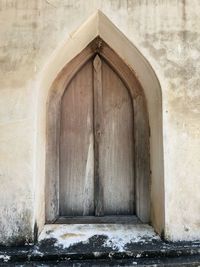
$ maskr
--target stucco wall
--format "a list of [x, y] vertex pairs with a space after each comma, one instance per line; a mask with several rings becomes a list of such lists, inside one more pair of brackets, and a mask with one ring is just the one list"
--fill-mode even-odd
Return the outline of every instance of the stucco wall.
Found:
[[199, 0], [114, 0], [79, 1], [59, 0], [1, 0], [0, 5], [0, 128], [0, 243], [32, 240], [35, 214], [35, 186], [36, 160], [35, 145], [36, 141], [35, 114], [37, 91], [35, 85], [40, 74], [57, 47], [79, 27], [96, 9], [100, 9], [135, 45], [151, 64], [157, 75], [161, 85], [163, 101], [163, 111], [165, 202], [165, 233], [167, 238], [174, 240], [192, 240], [200, 238], [200, 128], [200, 18], [198, 14], [200, 4]]

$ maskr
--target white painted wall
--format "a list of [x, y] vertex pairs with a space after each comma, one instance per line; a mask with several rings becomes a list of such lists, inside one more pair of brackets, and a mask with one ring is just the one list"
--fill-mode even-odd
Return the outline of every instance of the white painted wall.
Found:
[[199, 0], [98, 0], [76, 1], [70, 0], [19, 0], [1, 0], [0, 5], [0, 118], [0, 243], [32, 241], [32, 237], [35, 214], [35, 185], [37, 169], [36, 160], [36, 116], [37, 82], [47, 63], [61, 43], [69, 37], [93, 13], [99, 9], [119, 28], [147, 59], [155, 71], [161, 84], [163, 100], [164, 163], [165, 195], [165, 231], [166, 237], [172, 240], [189, 240], [200, 239], [200, 105], [200, 18], [198, 14], [200, 4]]

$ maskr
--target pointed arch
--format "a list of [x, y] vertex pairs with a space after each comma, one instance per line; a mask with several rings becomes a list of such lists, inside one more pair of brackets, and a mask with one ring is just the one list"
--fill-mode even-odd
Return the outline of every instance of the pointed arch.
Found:
[[150, 178], [149, 155], [149, 124], [145, 98], [143, 90], [140, 84], [131, 70], [109, 46], [99, 37], [97, 37], [78, 55], [63, 68], [53, 83], [47, 103], [47, 138], [46, 161], [46, 183], [45, 192], [46, 197], [45, 201], [46, 205], [46, 222], [53, 222], [59, 215], [59, 168], [60, 156], [59, 149], [60, 127], [60, 106], [62, 97], [68, 85], [75, 75], [90, 58], [98, 54], [106, 60], [118, 74], [126, 85], [129, 91], [132, 100], [134, 112], [134, 121], [135, 159], [135, 163], [136, 201], [136, 215], [144, 222], [149, 222], [150, 204]]
[[[55, 103], [59, 103], [60, 96], [57, 92], [58, 88], [58, 79], [61, 87], [66, 89], [66, 76], [64, 79], [64, 69], [67, 68], [74, 69], [75, 72], [69, 71], [68, 78], [72, 77], [77, 69], [70, 67], [72, 60], [84, 50], [84, 61], [92, 56], [94, 52], [88, 44], [90, 43], [98, 36], [110, 46], [134, 73], [143, 91], [147, 111], [150, 131], [150, 159], [151, 181], [150, 190], [151, 194], [150, 198], [151, 210], [150, 220], [157, 232], [161, 233], [164, 229], [164, 181], [163, 158], [162, 123], [162, 98], [160, 85], [156, 76], [150, 65], [147, 61], [137, 49], [113, 24], [113, 23], [99, 11], [89, 18], [74, 34], [71, 38], [61, 44], [52, 56], [45, 68], [41, 73], [40, 79], [38, 82], [38, 91], [36, 116], [36, 166], [35, 171], [36, 189], [35, 220], [40, 231], [45, 223], [45, 188], [47, 188], [45, 177], [45, 173], [48, 167], [52, 168], [47, 161], [46, 152], [52, 149], [47, 142], [48, 138], [46, 124], [48, 120], [47, 110], [51, 106], [54, 123], [57, 123], [56, 119], [59, 111]], [[55, 152], [54, 157], [54, 163], [58, 165], [57, 156]], [[56, 178], [58, 174], [49, 169], [53, 176]], [[47, 100], [53, 97], [55, 101], [51, 103]], [[137, 102], [144, 101], [139, 96]], [[52, 127], [52, 132], [56, 129]], [[55, 182], [52, 186], [56, 187]], [[79, 61], [79, 68], [81, 66]], [[56, 208], [52, 208], [54, 209], [56, 213]]]

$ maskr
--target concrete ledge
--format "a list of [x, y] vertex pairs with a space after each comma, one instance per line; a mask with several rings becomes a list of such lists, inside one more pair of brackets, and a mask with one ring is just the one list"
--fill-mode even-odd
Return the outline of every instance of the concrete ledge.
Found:
[[58, 266], [131, 266], [200, 266], [200, 242], [185, 242], [175, 243], [163, 241], [154, 231], [152, 227], [146, 224], [135, 224], [68, 224], [50, 224], [45, 226], [38, 239], [38, 243], [34, 245], [29, 245], [22, 247], [0, 247], [0, 266]]
[[66, 249], [60, 249], [59, 247], [55, 247], [50, 241], [41, 243], [33, 246], [15, 247], [0, 247], [0, 266], [67, 266], [85, 266], [159, 266], [200, 266], [200, 242], [191, 243], [186, 242], [174, 243], [165, 242], [160, 240], [143, 243], [132, 243], [125, 250], [120, 252], [110, 248], [101, 246], [105, 236], [96, 236], [91, 238], [87, 244], [78, 244]]

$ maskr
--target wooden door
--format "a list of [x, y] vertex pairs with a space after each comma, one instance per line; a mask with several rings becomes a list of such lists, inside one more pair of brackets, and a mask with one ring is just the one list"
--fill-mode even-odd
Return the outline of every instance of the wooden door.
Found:
[[60, 180], [59, 203], [60, 215], [65, 216], [81, 216], [94, 215], [98, 216], [109, 215], [127, 215], [134, 214], [134, 163], [133, 108], [132, 99], [127, 88], [119, 76], [101, 56], [97, 55], [81, 68], [71, 81], [66, 89], [62, 99], [61, 106], [60, 143]]

